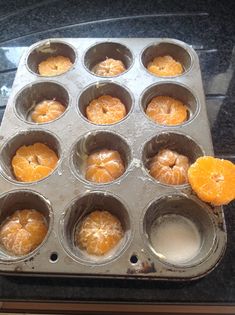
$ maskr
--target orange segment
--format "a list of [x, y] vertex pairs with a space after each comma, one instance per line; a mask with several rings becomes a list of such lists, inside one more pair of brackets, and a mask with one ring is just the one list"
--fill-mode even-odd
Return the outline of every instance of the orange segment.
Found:
[[116, 60], [111, 58], [107, 58], [107, 59], [99, 63], [93, 68], [93, 72], [97, 75], [106, 77], [115, 76], [122, 73], [122, 72], [126, 71], [126, 67], [125, 66], [121, 60]]
[[122, 238], [124, 234], [121, 224], [117, 217], [116, 217], [109, 212], [105, 211], [96, 210], [88, 215], [77, 229], [75, 235], [75, 244], [86, 250], [88, 254], [100, 256], [105, 254], [115, 247]]
[[40, 75], [47, 76], [55, 76], [63, 73], [67, 71], [72, 67], [72, 63], [70, 59], [66, 57], [62, 56], [56, 56], [54, 57], [52, 56], [41, 62], [38, 66], [38, 71]]
[[168, 125], [177, 125], [182, 123], [187, 120], [187, 116], [188, 112], [187, 107], [180, 101], [175, 99], [168, 96], [158, 96], [154, 98], [153, 98], [149, 104], [148, 105], [146, 111], [147, 116], [148, 116], [154, 121], [159, 124]]
[[62, 115], [65, 110], [65, 106], [63, 106], [60, 102], [53, 100], [44, 100], [36, 105], [31, 115], [31, 118], [34, 122], [39, 123], [43, 123], [52, 121], [56, 119]]
[[182, 74], [183, 72], [184, 71], [182, 66], [181, 63], [173, 59], [171, 56], [167, 55], [165, 56], [155, 57], [147, 66], [148, 71], [158, 76], [174, 76]]
[[167, 149], [163, 149], [156, 155], [152, 159], [150, 163], [150, 175], [161, 182], [166, 184], [175, 185], [179, 185], [184, 184], [188, 182], [187, 173], [189, 166], [189, 161], [187, 157], [183, 155], [181, 155], [174, 151]]
[[86, 179], [91, 180], [89, 181], [100, 183], [104, 183], [112, 181], [113, 179], [111, 175], [107, 170], [102, 168], [97, 168], [96, 166], [92, 166], [88, 168], [86, 174]]
[[126, 115], [126, 110], [125, 106], [121, 101], [121, 100], [115, 97], [113, 97], [109, 95], [104, 95], [100, 97], [91, 101], [89, 105], [87, 106], [86, 111], [87, 118], [91, 121], [97, 124], [102, 124], [102, 125], [115, 123], [119, 121], [125, 117]]
[[57, 154], [43, 143], [36, 143], [28, 146], [22, 146], [17, 150], [15, 155], [12, 160], [12, 166], [14, 174], [17, 180], [25, 182], [29, 182], [39, 180], [49, 175], [55, 168], [57, 164], [58, 160]]
[[53, 170], [52, 168], [46, 166], [40, 165], [37, 166], [37, 167], [33, 169], [30, 173], [31, 177], [29, 177], [29, 181], [37, 181], [48, 176]]
[[39, 212], [35, 210], [31, 209], [25, 209], [23, 210], [18, 210], [9, 217], [6, 220], [0, 227], [0, 242], [6, 250], [15, 255], [23, 255], [27, 254], [36, 248], [42, 242], [46, 235], [48, 229], [46, 221], [43, 215]]
[[193, 189], [201, 200], [205, 201], [217, 206], [227, 204], [235, 198], [235, 166], [232, 162], [225, 160], [216, 158], [209, 156], [205, 156], [197, 159], [195, 163], [190, 166], [188, 173], [189, 182]]
[[42, 143], [36, 143], [33, 145], [34, 153], [38, 160], [38, 164], [44, 166], [46, 166], [50, 168], [55, 168], [57, 161], [58, 163], [58, 158], [54, 151], [49, 148], [49, 147]]
[[124, 173], [125, 169], [124, 164], [119, 153], [116, 151], [104, 149], [91, 154], [88, 158], [87, 160], [86, 175], [87, 176], [85, 176], [87, 180], [100, 183], [104, 183], [112, 181], [116, 179], [122, 175]]

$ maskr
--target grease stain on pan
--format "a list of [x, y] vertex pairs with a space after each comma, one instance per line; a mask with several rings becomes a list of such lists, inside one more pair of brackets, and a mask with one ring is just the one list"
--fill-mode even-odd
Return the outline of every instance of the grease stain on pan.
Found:
[[127, 274], [143, 274], [141, 273], [146, 274], [158, 272], [157, 271], [155, 267], [155, 264], [153, 262], [145, 261], [140, 264], [142, 265], [140, 265], [135, 268], [134, 267], [132, 268], [128, 268], [127, 270]]

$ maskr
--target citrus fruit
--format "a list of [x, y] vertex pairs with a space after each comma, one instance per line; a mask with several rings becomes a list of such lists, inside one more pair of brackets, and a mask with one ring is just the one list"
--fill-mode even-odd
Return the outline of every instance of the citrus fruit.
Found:
[[121, 100], [115, 97], [113, 97], [109, 95], [103, 95], [98, 98], [91, 101], [89, 105], [87, 106], [86, 111], [87, 118], [91, 121], [97, 124], [102, 124], [102, 125], [115, 123], [119, 121], [125, 117], [126, 115], [126, 110], [125, 106], [121, 101]]
[[62, 56], [52, 56], [43, 61], [38, 65], [38, 71], [40, 75], [45, 76], [54, 76], [59, 75], [66, 72], [67, 71], [72, 67], [72, 63], [70, 59], [66, 57]]
[[96, 210], [91, 213], [82, 221], [81, 225], [77, 229], [75, 233], [75, 244], [86, 250], [88, 254], [100, 256], [105, 254], [115, 247], [124, 235], [123, 229], [119, 219], [107, 211]]
[[179, 75], [183, 73], [183, 68], [180, 62], [179, 62], [175, 60], [170, 56], [168, 55], [164, 55], [166, 56], [155, 57], [147, 66], [148, 71], [158, 76], [174, 76]]
[[182, 123], [187, 120], [187, 116], [188, 112], [187, 107], [180, 101], [168, 96], [156, 96], [158, 97], [154, 97], [148, 105], [146, 111], [147, 116], [155, 122], [159, 124], [172, 126], [170, 125], [177, 125]]
[[99, 63], [93, 68], [93, 72], [97, 75], [105, 77], [115, 76], [120, 74], [127, 70], [125, 66], [121, 60], [117, 60], [110, 58], [108, 58], [103, 61]]
[[49, 175], [55, 168], [57, 164], [58, 160], [56, 153], [43, 143], [37, 143], [27, 146], [22, 146], [17, 150], [15, 155], [12, 160], [12, 165], [14, 174], [17, 180], [24, 182], [30, 182], [39, 180]]
[[209, 156], [204, 156], [197, 159], [195, 163], [192, 164], [188, 170], [188, 176], [189, 182], [193, 189], [201, 200], [212, 204], [218, 206], [227, 204], [235, 198], [235, 166], [232, 162], [225, 160], [216, 158]]
[[47, 233], [48, 229], [46, 221], [44, 217], [40, 212], [33, 209], [25, 209], [23, 210], [18, 210], [16, 211], [4, 221], [0, 228], [0, 242], [6, 250], [15, 255], [24, 255], [29, 253], [34, 250], [37, 246], [41, 244]]
[[86, 168], [86, 179], [90, 181], [100, 183], [104, 183], [112, 181], [116, 179], [122, 175], [124, 173], [125, 169], [124, 164], [120, 155], [119, 152], [112, 150], [104, 149], [99, 151], [95, 152], [88, 156]]
[[36, 105], [31, 115], [32, 122], [33, 121], [37, 123], [43, 123], [52, 121], [60, 117], [65, 110], [65, 106], [63, 106], [60, 102], [53, 100], [44, 100]]
[[184, 184], [188, 182], [187, 173], [189, 166], [189, 161], [187, 157], [176, 152], [168, 149], [163, 149], [151, 159], [150, 166], [150, 175], [159, 181], [166, 184], [175, 185], [179, 185]]

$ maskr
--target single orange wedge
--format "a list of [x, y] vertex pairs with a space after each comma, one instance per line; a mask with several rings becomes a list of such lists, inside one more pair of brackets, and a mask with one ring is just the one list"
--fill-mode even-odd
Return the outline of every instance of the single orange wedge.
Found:
[[189, 182], [193, 189], [200, 199], [204, 201], [212, 204], [218, 206], [227, 204], [235, 198], [235, 165], [231, 162], [227, 160], [215, 158], [210, 156], [204, 156], [197, 159], [196, 162], [191, 165], [188, 170], [188, 176]]

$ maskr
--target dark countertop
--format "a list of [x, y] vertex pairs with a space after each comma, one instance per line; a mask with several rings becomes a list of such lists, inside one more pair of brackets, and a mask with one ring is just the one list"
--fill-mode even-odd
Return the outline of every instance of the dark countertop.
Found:
[[[19, 1], [0, 1], [0, 114], [3, 114], [20, 56], [26, 47], [41, 39], [52, 37], [170, 37], [182, 40], [192, 45], [198, 52], [200, 59], [209, 117], [216, 156], [223, 157], [235, 161], [235, 45], [235, 21], [234, 17], [235, 1], [168, 1], [152, 0], [138, 1], [72, 1], [61, 1], [57, 0], [45, 1], [27, 0]], [[162, 282], [130, 280], [90, 279], [85, 278], [79, 279], [47, 277], [30, 277], [0, 276], [0, 300], [41, 300], [129, 302], [174, 303], [224, 303], [235, 304], [235, 265], [233, 261], [235, 254], [235, 202], [225, 207], [225, 211], [228, 234], [228, 245], [224, 258], [218, 267], [206, 277], [192, 282]]]

